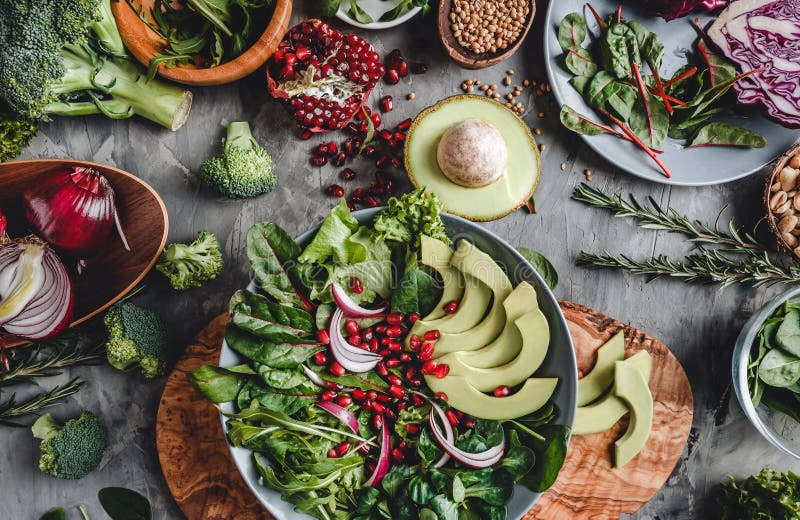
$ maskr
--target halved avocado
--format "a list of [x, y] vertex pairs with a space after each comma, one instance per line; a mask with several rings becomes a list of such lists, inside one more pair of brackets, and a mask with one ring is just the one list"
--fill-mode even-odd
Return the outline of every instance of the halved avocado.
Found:
[[[583, 435], [605, 431], [611, 428], [629, 411], [627, 406], [623, 400], [611, 392], [605, 395], [594, 403], [577, 408], [572, 429], [574, 435]], [[652, 358], [647, 351], [642, 350], [622, 361], [635, 367], [642, 375], [645, 381], [649, 381], [652, 367]]]
[[534, 288], [529, 283], [522, 281], [503, 302], [506, 315], [506, 324], [500, 335], [490, 344], [478, 350], [460, 353], [459, 358], [468, 365], [478, 368], [490, 368], [503, 365], [511, 361], [519, 354], [522, 344], [522, 336], [518, 328], [514, 325], [515, 321], [527, 312], [538, 308], [537, 296]]
[[[497, 101], [474, 95], [457, 95], [445, 99], [419, 113], [408, 130], [405, 145], [405, 166], [411, 181], [417, 187], [424, 186], [438, 196], [446, 211], [474, 221], [487, 221], [500, 218], [519, 208], [531, 198], [540, 178], [540, 158], [535, 141], [528, 127], [517, 115]], [[449, 128], [469, 118], [482, 120], [491, 124], [500, 131], [508, 151], [507, 172], [494, 183], [478, 188], [469, 188], [458, 185], [447, 178], [441, 170], [437, 160], [437, 148], [441, 137]]]
[[493, 296], [493, 302], [486, 315], [480, 323], [471, 329], [458, 333], [442, 333], [436, 342], [434, 357], [440, 357], [448, 353], [475, 350], [482, 348], [499, 336], [506, 322], [506, 315], [502, 303], [512, 291], [512, 285], [503, 269], [488, 255], [466, 240], [461, 240], [451, 258], [451, 264], [462, 273], [482, 282], [491, 289]]
[[637, 455], [644, 447], [651, 432], [654, 408], [653, 400], [648, 383], [640, 372], [634, 366], [618, 360], [615, 364], [614, 381], [614, 393], [626, 403], [631, 413], [630, 422], [625, 433], [615, 444], [615, 467], [621, 468]]
[[625, 346], [624, 337], [624, 331], [621, 330], [597, 350], [597, 360], [595, 365], [589, 373], [579, 380], [578, 385], [578, 394], [577, 403], [578, 407], [587, 405], [596, 399], [612, 384], [614, 375], [614, 362], [624, 359], [624, 350]]
[[448, 404], [458, 410], [478, 418], [493, 420], [504, 420], [517, 418], [535, 412], [547, 403], [557, 387], [558, 378], [528, 378], [520, 390], [506, 397], [498, 397], [490, 396], [481, 392], [469, 383], [466, 378], [459, 376], [448, 376], [442, 379], [426, 378], [429, 388], [434, 392], [445, 392], [448, 397]]
[[[545, 316], [538, 308], [526, 313], [513, 323], [519, 330], [523, 339], [522, 346], [518, 356], [508, 363], [504, 365], [492, 368], [475, 368], [465, 363], [458, 352], [447, 354], [436, 360], [442, 364], [446, 364], [450, 366], [449, 374], [444, 379], [453, 376], [463, 376], [470, 384], [480, 391], [489, 392], [500, 386], [514, 386], [523, 382], [535, 372], [544, 360], [548, 349], [549, 341], [549, 327]], [[431, 387], [431, 380], [436, 377], [426, 376], [426, 381]]]
[[449, 245], [441, 241], [421, 234], [421, 262], [437, 271], [442, 278], [443, 290], [439, 303], [423, 320], [433, 320], [446, 316], [443, 308], [445, 304], [453, 300], [460, 301], [464, 293], [464, 285], [462, 276], [457, 268], [451, 266], [450, 262], [453, 252]]

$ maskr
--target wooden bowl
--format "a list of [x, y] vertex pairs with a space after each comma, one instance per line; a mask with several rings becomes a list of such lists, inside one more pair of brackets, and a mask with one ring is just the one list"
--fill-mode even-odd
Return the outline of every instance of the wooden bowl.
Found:
[[[286, 32], [291, 15], [293, 0], [277, 0], [271, 20], [260, 38], [245, 52], [233, 60], [211, 68], [200, 68], [194, 65], [177, 65], [173, 67], [167, 67], [163, 64], [158, 67], [158, 74], [162, 77], [187, 85], [218, 85], [230, 83], [249, 75], [264, 64], [274, 52]], [[164, 41], [142, 21], [131, 6], [124, 0], [111, 3], [111, 8], [124, 43], [127, 48], [146, 68], [149, 64], [151, 57], [162, 49]], [[153, 5], [153, 0], [135, 0], [135, 5], [143, 7], [148, 14]]]
[[[75, 165], [95, 168], [106, 177], [114, 189], [118, 212], [131, 250], [127, 252], [114, 233], [109, 239], [106, 246], [97, 254], [87, 259], [82, 274], [77, 274], [75, 260], [60, 255], [72, 279], [75, 292], [75, 304], [71, 326], [77, 325], [101, 313], [124, 296], [138, 284], [154, 265], [165, 245], [168, 232], [168, 216], [163, 201], [151, 186], [129, 173], [113, 167], [96, 163], [66, 159], [46, 159], [10, 162], [0, 164], [0, 205], [8, 218], [10, 230], [19, 229], [29, 230], [21, 205], [21, 195], [41, 174]], [[10, 336], [3, 336], [9, 345], [18, 345], [28, 341]]]
[[532, 25], [535, 13], [535, 0], [529, 0], [529, 12], [522, 31], [516, 41], [506, 49], [491, 53], [484, 53], [478, 54], [461, 46], [454, 36], [450, 26], [449, 14], [453, 3], [452, 0], [441, 0], [439, 4], [437, 25], [441, 41], [449, 57], [461, 67], [469, 69], [480, 69], [494, 65], [512, 56], [520, 47]]
[[[798, 195], [798, 202], [787, 213], [779, 214], [775, 210], [785, 203], [776, 204], [776, 199], [783, 190], [779, 187], [780, 183], [780, 173], [796, 156], [800, 161], [800, 141], [778, 158], [767, 180], [765, 188], [764, 198], [769, 226], [775, 237], [780, 248], [791, 254], [796, 262], [800, 262], [800, 230], [800, 210], [795, 209], [800, 207], [800, 195]], [[781, 220], [788, 215], [798, 216], [798, 222], [794, 232], [789, 234], [794, 235], [797, 243], [790, 243], [783, 235], [779, 227]], [[788, 191], [800, 194], [800, 175], [798, 175], [793, 189]], [[787, 197], [788, 202], [792, 203], [794, 197]]]

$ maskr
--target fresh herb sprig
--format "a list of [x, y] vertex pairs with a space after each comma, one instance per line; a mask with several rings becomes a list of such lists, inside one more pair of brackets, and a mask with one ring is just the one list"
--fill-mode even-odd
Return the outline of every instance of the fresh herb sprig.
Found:
[[95, 343], [87, 346], [75, 334], [68, 334], [52, 342], [33, 344], [27, 347], [14, 349], [11, 354], [11, 370], [6, 372], [0, 372], [0, 387], [27, 382], [40, 377], [49, 377], [61, 374], [63, 368], [75, 365], [88, 363], [100, 358], [103, 352], [102, 343]]
[[66, 384], [57, 386], [45, 392], [41, 393], [22, 401], [16, 401], [16, 394], [12, 394], [7, 400], [0, 402], [0, 425], [20, 427], [18, 426], [26, 426], [15, 421], [21, 418], [36, 413], [44, 409], [61, 403], [67, 397], [79, 391], [85, 382], [79, 378], [74, 378]]

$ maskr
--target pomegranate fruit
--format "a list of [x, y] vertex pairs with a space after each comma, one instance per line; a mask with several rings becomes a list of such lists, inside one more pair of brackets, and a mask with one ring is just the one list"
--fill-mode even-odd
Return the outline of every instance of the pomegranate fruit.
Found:
[[298, 125], [313, 132], [324, 132], [339, 129], [345, 126], [361, 108], [375, 85], [383, 76], [385, 71], [379, 56], [368, 42], [356, 35], [344, 35], [321, 20], [311, 19], [300, 23], [288, 31], [266, 67], [269, 92], [275, 98], [288, 105]]

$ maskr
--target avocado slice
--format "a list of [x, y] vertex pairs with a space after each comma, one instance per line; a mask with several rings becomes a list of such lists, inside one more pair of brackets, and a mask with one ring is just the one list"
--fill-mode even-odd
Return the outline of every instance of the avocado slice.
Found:
[[[540, 178], [540, 159], [537, 145], [527, 125], [509, 109], [493, 100], [474, 95], [458, 95], [447, 98], [424, 110], [417, 116], [408, 131], [405, 143], [405, 166], [411, 181], [416, 187], [424, 186], [438, 196], [446, 211], [474, 221], [486, 221], [500, 218], [520, 207], [531, 198]], [[506, 145], [508, 158], [506, 172], [500, 179], [486, 186], [475, 188], [460, 186], [446, 177], [440, 168], [437, 159], [437, 148], [441, 137], [452, 126], [469, 118], [479, 119], [492, 125], [498, 129]]]
[[425, 332], [432, 330], [438, 330], [440, 334], [463, 332], [472, 328], [480, 322], [486, 313], [492, 293], [488, 286], [468, 275], [464, 275], [464, 297], [459, 301], [457, 311], [452, 314], [446, 314], [442, 317], [430, 320], [420, 319], [412, 326], [406, 339], [406, 347], [408, 347], [412, 335], [423, 336]]
[[[449, 376], [462, 376], [474, 387], [480, 391], [489, 392], [500, 386], [514, 386], [523, 382], [536, 371], [543, 361], [546, 355], [549, 342], [549, 327], [544, 314], [538, 309], [526, 313], [514, 322], [522, 337], [522, 347], [518, 356], [508, 363], [499, 367], [489, 368], [475, 368], [465, 363], [458, 353], [450, 353], [438, 359], [438, 363], [450, 365]], [[426, 380], [430, 386], [430, 376], [426, 376]]]
[[647, 382], [640, 371], [630, 364], [618, 360], [615, 364], [614, 379], [614, 394], [625, 402], [630, 410], [631, 414], [629, 426], [625, 433], [615, 444], [615, 467], [621, 468], [637, 455], [645, 445], [651, 432], [654, 407], [653, 399]]
[[463, 277], [457, 269], [449, 264], [453, 252], [449, 245], [441, 241], [421, 234], [421, 262], [437, 271], [442, 279], [443, 287], [443, 292], [439, 302], [429, 314], [423, 318], [427, 320], [433, 320], [446, 316], [443, 308], [445, 304], [453, 300], [458, 301], [462, 299], [464, 292]]
[[492, 343], [476, 351], [467, 351], [459, 354], [459, 358], [465, 363], [475, 368], [490, 368], [503, 365], [514, 359], [520, 352], [522, 345], [522, 336], [514, 322], [527, 312], [538, 308], [537, 296], [534, 288], [526, 282], [521, 282], [502, 303], [506, 314], [506, 323], [502, 332]]
[[481, 392], [469, 383], [465, 377], [449, 375], [442, 379], [425, 377], [429, 387], [433, 392], [443, 392], [447, 394], [449, 405], [465, 413], [482, 419], [499, 420], [513, 419], [535, 412], [547, 403], [554, 392], [558, 382], [558, 378], [529, 378], [517, 392], [506, 397], [496, 397], [487, 395]]
[[624, 331], [621, 330], [597, 350], [597, 362], [591, 371], [578, 381], [578, 391], [577, 406], [584, 406], [590, 403], [599, 397], [613, 382], [614, 368], [614, 362], [624, 359]]
[[[572, 430], [574, 435], [583, 435], [605, 431], [611, 428], [629, 411], [627, 406], [623, 400], [610, 391], [594, 403], [587, 406], [577, 408]], [[652, 358], [647, 351], [642, 350], [622, 361], [635, 367], [642, 375], [645, 381], [649, 381], [652, 367]]]
[[473, 328], [460, 333], [442, 333], [436, 343], [434, 353], [435, 359], [451, 352], [476, 350], [485, 346], [499, 336], [506, 322], [506, 314], [502, 303], [512, 291], [512, 285], [503, 269], [488, 255], [466, 240], [461, 240], [451, 258], [451, 264], [462, 273], [482, 282], [492, 291], [492, 305], [481, 322]]

